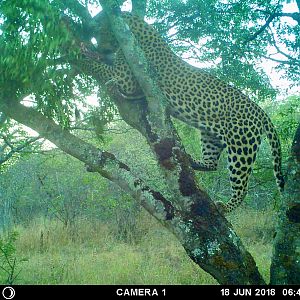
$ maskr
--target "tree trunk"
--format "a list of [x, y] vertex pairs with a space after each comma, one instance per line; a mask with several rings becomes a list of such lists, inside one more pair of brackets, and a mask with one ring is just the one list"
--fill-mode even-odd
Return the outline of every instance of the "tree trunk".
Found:
[[288, 164], [288, 171], [286, 188], [279, 211], [278, 223], [276, 230], [276, 236], [274, 241], [272, 262], [271, 267], [271, 284], [300, 284], [300, 123], [299, 123], [291, 148], [291, 152]]

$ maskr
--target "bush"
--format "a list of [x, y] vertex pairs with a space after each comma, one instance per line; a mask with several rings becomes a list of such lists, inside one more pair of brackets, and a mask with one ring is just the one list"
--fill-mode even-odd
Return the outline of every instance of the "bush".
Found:
[[3, 284], [14, 284], [19, 275], [21, 271], [21, 263], [27, 260], [23, 258], [19, 259], [16, 255], [16, 250], [15, 243], [18, 237], [18, 233], [15, 231], [13, 231], [8, 233], [5, 237], [0, 237], [0, 267], [1, 271], [0, 276], [0, 282]]

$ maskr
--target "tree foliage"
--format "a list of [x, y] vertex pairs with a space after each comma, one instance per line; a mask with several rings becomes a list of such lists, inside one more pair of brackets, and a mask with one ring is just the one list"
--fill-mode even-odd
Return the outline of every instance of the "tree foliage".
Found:
[[[48, 1], [38, 1], [34, 0], [22, 1], [13, 1], [8, 0], [0, 2], [0, 19], [2, 20], [0, 34], [0, 69], [2, 70], [0, 80], [0, 92], [12, 102], [17, 97], [33, 96], [37, 109], [46, 115], [52, 117], [64, 126], [68, 126], [76, 105], [83, 100], [82, 96], [91, 93], [90, 81], [84, 80], [73, 71], [64, 61], [59, 48], [63, 45], [69, 46], [70, 41], [67, 30], [60, 26], [60, 13], [55, 4]], [[74, 49], [74, 56], [76, 53], [76, 49]]]
[[196, 59], [202, 62], [211, 62], [215, 73], [245, 90], [250, 92], [260, 100], [275, 96], [276, 92], [272, 86], [260, 61], [273, 61], [278, 62], [277, 70], [285, 70], [285, 75], [297, 85], [300, 67], [299, 54], [300, 49], [299, 34], [299, 25], [300, 15], [295, 4], [295, 13], [283, 13], [284, 6], [287, 1], [222, 1], [214, 0], [204, 1], [200, 0], [174, 1], [163, 0], [165, 1], [149, 1], [148, 16], [157, 19], [157, 28], [177, 48], [185, 44], [184, 50], [188, 49], [195, 54]]

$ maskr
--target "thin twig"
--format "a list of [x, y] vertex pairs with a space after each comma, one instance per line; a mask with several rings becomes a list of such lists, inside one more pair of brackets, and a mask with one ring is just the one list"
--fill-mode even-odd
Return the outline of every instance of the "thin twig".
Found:
[[273, 15], [270, 15], [264, 25], [255, 33], [247, 39], [244, 41], [243, 42], [244, 45], [254, 40], [264, 31], [265, 31], [266, 28], [269, 27], [270, 23], [277, 17], [276, 14], [271, 14]]
[[25, 148], [31, 144], [42, 138], [42, 137], [39, 136], [31, 138], [26, 141], [21, 145], [17, 147], [13, 147], [15, 146], [9, 141], [5, 135], [3, 135], [1, 136], [5, 143], [9, 146], [11, 150], [2, 158], [0, 160], [0, 165], [7, 161], [16, 153], [21, 153], [23, 150]]

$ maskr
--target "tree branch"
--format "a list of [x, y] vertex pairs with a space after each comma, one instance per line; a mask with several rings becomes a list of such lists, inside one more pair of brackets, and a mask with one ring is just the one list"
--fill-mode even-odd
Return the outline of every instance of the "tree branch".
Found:
[[31, 138], [26, 141], [22, 144], [17, 147], [14, 147], [7, 138], [6, 136], [2, 135], [1, 137], [11, 150], [6, 154], [5, 155], [4, 157], [0, 158], [0, 165], [9, 160], [15, 153], [19, 153], [23, 152], [23, 150], [31, 144], [35, 142], [40, 139], [42, 138], [38, 136], [38, 137]]
[[268, 18], [263, 26], [261, 26], [261, 28], [255, 33], [244, 41], [243, 40], [243, 44], [246, 44], [254, 40], [264, 31], [265, 31], [266, 28], [269, 27], [270, 23], [278, 16], [275, 14], [271, 14]]
[[13, 146], [5, 135], [2, 134], [1, 137], [7, 146], [12, 149], [15, 148]]
[[282, 13], [276, 13], [275, 16], [278, 17], [288, 17], [293, 19], [300, 24], [300, 13], [295, 12], [293, 13], [284, 13], [280, 12]]
[[0, 128], [1, 130], [1, 126], [6, 122], [7, 118], [7, 116], [3, 113], [1, 113], [0, 118]]
[[279, 63], [288, 65], [292, 65], [293, 63], [291, 61], [287, 60], [283, 60], [272, 58], [272, 57], [260, 54], [260, 56], [266, 59]]
[[300, 67], [300, 60], [297, 59], [288, 54], [281, 50], [280, 49], [278, 45], [277, 44], [273, 31], [271, 29], [271, 35], [273, 43], [273, 45], [277, 51], [277, 53], [282, 55], [286, 57], [291, 63], [292, 64], [299, 64]]
[[76, 0], [59, 0], [59, 5], [65, 9], [69, 9], [75, 13], [77, 15], [83, 19], [83, 21], [87, 22], [87, 23], [91, 22], [92, 18], [88, 10], [85, 6], [81, 4]]
[[160, 193], [149, 188], [140, 178], [136, 178], [131, 172], [130, 168], [125, 164], [118, 160], [113, 154], [97, 148], [90, 144], [73, 135], [68, 131], [32, 108], [23, 106], [16, 101], [4, 101], [0, 98], [0, 110], [13, 119], [31, 128], [36, 131], [42, 136], [50, 141], [63, 151], [83, 162], [95, 172], [115, 183], [136, 200], [153, 216], [162, 223], [166, 223], [175, 214], [174, 209], [170, 202]]
[[[271, 23], [275, 18], [282, 17], [289, 17], [293, 19], [298, 22], [299, 25], [300, 23], [300, 13], [295, 12], [293, 13], [281, 13], [283, 12], [277, 13], [272, 13], [268, 12], [269, 16], [264, 25], [262, 25], [260, 29], [251, 36], [244, 41], [243, 44], [246, 44], [254, 40], [263, 32], [269, 27]], [[299, 3], [300, 0], [298, 0]]]

